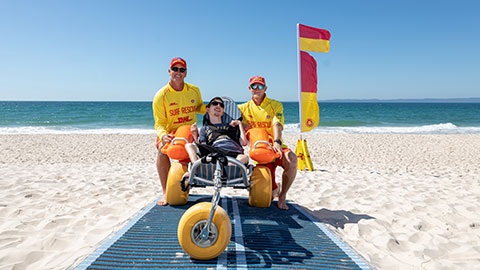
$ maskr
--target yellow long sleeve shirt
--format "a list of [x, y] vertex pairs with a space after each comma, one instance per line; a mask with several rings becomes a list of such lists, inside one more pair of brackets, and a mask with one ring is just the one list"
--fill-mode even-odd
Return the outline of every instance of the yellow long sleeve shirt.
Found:
[[273, 138], [274, 134], [273, 127], [275, 123], [279, 123], [283, 127], [284, 123], [283, 106], [281, 102], [265, 97], [261, 104], [257, 106], [253, 100], [249, 100], [249, 101], [238, 106], [242, 114], [243, 122], [248, 124], [252, 128], [265, 128], [268, 134]]
[[197, 114], [204, 114], [206, 111], [205, 106], [198, 87], [192, 84], [184, 83], [184, 87], [181, 91], [177, 91], [168, 84], [159, 90], [154, 97], [152, 105], [154, 120], [154, 128], [159, 138], [174, 131], [179, 127], [183, 125], [190, 125], [196, 123], [197, 119]]

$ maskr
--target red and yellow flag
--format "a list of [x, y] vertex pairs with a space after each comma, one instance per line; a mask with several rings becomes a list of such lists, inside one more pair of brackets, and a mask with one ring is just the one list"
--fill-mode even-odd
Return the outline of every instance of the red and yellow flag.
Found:
[[320, 115], [318, 103], [317, 98], [317, 74], [316, 70], [317, 66], [315, 59], [308, 53], [300, 50], [300, 58], [301, 78], [300, 82], [301, 92], [301, 132], [306, 132], [311, 130], [318, 126], [320, 119]]
[[304, 51], [321, 52], [328, 52], [330, 48], [330, 43], [329, 45], [330, 37], [330, 32], [327, 30], [321, 29], [299, 24], [299, 44], [300, 50]]
[[301, 132], [306, 132], [311, 130], [318, 126], [320, 119], [320, 113], [317, 98], [317, 64], [314, 58], [308, 53], [305, 51], [320, 52], [328, 52], [330, 48], [330, 32], [327, 30], [316, 28], [300, 24], [298, 24], [299, 65], [300, 109], [300, 114]]
[[[300, 98], [299, 102], [300, 116], [300, 128], [302, 133], [310, 131], [319, 125], [320, 118], [320, 112], [317, 97], [317, 64], [314, 58], [306, 51], [319, 52], [328, 52], [330, 48], [330, 32], [325, 30], [299, 24], [297, 25], [298, 41], [298, 58]], [[307, 145], [305, 140], [299, 140], [297, 144], [296, 153], [298, 160], [298, 169], [303, 170], [307, 167], [309, 171], [313, 171], [313, 164], [308, 153]]]

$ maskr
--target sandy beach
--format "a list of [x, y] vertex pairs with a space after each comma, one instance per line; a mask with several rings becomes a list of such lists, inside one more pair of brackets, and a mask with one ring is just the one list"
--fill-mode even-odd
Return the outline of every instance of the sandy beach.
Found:
[[[377, 269], [480, 269], [480, 135], [393, 135], [371, 134], [307, 134], [303, 135], [307, 141], [315, 172], [299, 171], [287, 199], [308, 209], [310, 213], [325, 223]], [[154, 134], [139, 135], [117, 134], [70, 135], [0, 135], [0, 269], [66, 269], [77, 264], [94, 250], [107, 237], [117, 231], [145, 206], [153, 202], [162, 193], [155, 166]], [[285, 141], [293, 150], [299, 135], [285, 134]], [[223, 189], [222, 194], [245, 194], [244, 191]], [[281, 169], [277, 169], [277, 179], [281, 179]], [[203, 193], [201, 188], [191, 193]]]

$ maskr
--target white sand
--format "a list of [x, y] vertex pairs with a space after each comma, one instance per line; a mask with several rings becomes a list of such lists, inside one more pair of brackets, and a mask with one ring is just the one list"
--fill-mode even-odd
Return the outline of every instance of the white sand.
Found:
[[[287, 198], [306, 208], [323, 222], [327, 224], [377, 269], [480, 269], [480, 135], [315, 135], [306, 133], [306, 137], [315, 172], [300, 172]], [[64, 269], [78, 263], [95, 249], [101, 241], [119, 229], [143, 207], [149, 204], [162, 193], [155, 167], [154, 135], [0, 135], [0, 269]], [[286, 142], [294, 149], [298, 135], [286, 135]], [[225, 189], [222, 194], [245, 193]], [[203, 193], [202, 188], [191, 193]], [[282, 176], [279, 168], [276, 179]]]

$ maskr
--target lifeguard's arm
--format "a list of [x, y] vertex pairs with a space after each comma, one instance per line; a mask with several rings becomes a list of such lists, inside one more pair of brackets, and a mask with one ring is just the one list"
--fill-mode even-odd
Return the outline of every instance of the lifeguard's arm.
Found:
[[[248, 144], [248, 140], [246, 136], [246, 131], [250, 129], [251, 127], [249, 123], [245, 120], [246, 118], [245, 113], [246, 107], [246, 103], [244, 104], [238, 105], [238, 109], [240, 110], [241, 115], [241, 119], [240, 124], [241, 138], [243, 138], [243, 143], [242, 145], [244, 146]], [[243, 136], [242, 134], [243, 131]]]
[[[282, 141], [282, 136], [283, 126], [278, 122], [277, 122], [273, 124], [273, 130], [274, 136], [273, 136], [274, 141], [278, 140]], [[280, 146], [282, 145], [281, 143]]]
[[197, 108], [196, 112], [198, 113], [196, 114], [202, 114], [202, 115], [206, 113], [206, 105], [202, 103], [203, 104], [200, 104]]
[[[282, 147], [283, 143], [282, 136], [284, 119], [283, 110], [283, 104], [279, 102], [276, 102], [274, 115], [275, 115], [272, 120], [273, 130], [274, 147], [278, 152], [282, 153]], [[279, 141], [280, 139], [280, 143], [276, 143]]]
[[246, 138], [246, 135], [245, 130], [243, 126], [243, 123], [240, 122], [239, 126], [240, 132], [240, 142], [242, 146], [246, 146], [248, 142]]
[[168, 133], [166, 130], [167, 120], [165, 110], [160, 96], [155, 96], [154, 101], [153, 99], [152, 107], [154, 119], [154, 128], [159, 138], [162, 139], [162, 137]]
[[273, 124], [273, 133], [274, 140], [282, 140], [282, 136], [283, 126], [278, 122], [277, 122]]
[[280, 153], [280, 158], [283, 154], [282, 145], [284, 143], [279, 143], [278, 140], [282, 141], [281, 138], [282, 138], [282, 134], [283, 126], [278, 122], [277, 122], [273, 124], [273, 128], [274, 138], [273, 149], [278, 153]]
[[247, 145], [247, 141], [245, 131], [243, 124], [240, 120], [232, 120], [230, 123], [230, 125], [234, 127], [237, 126], [238, 126], [240, 132], [240, 136], [239, 141], [242, 146], [246, 146]]
[[205, 114], [206, 112], [206, 106], [203, 102], [203, 101], [200, 90], [197, 86], [196, 89], [198, 97], [197, 99], [198, 101], [196, 110], [197, 114]]
[[[198, 101], [196, 109], [196, 113], [204, 115], [206, 112], [206, 106], [203, 102], [199, 88], [195, 88], [197, 92], [198, 97], [197, 99]], [[193, 137], [194, 137], [194, 142], [199, 143], [200, 137], [200, 131], [198, 128], [196, 123], [192, 124], [192, 129], [191, 129]]]

